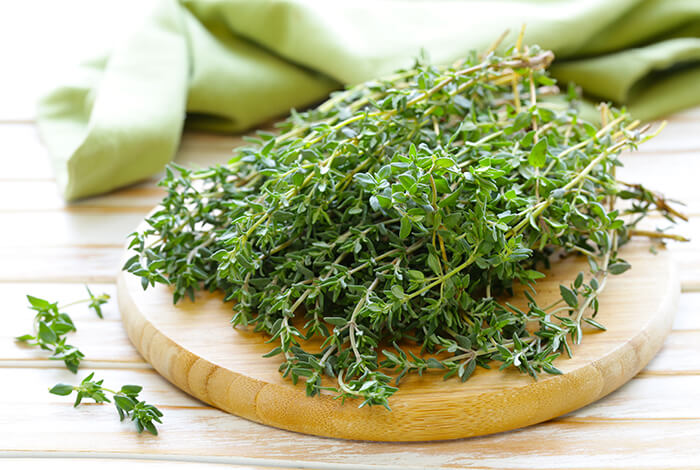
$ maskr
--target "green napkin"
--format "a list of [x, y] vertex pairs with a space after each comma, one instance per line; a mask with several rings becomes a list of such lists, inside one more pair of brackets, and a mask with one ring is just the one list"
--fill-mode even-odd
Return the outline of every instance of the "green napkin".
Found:
[[84, 64], [39, 102], [38, 126], [50, 153], [60, 187], [68, 200], [98, 194], [143, 179], [161, 170], [176, 152], [185, 121], [188, 127], [221, 132], [238, 132], [317, 101], [334, 89], [376, 77], [410, 65], [423, 49], [434, 63], [449, 63], [473, 50], [484, 50], [506, 29], [512, 30], [506, 41], [512, 43], [523, 22], [527, 27], [525, 42], [553, 50], [558, 58], [551, 70], [557, 79], [579, 83], [589, 97], [627, 105], [634, 116], [647, 120], [700, 103], [700, 0], [559, 0], [411, 0], [363, 0], [347, 2], [288, 0], [163, 0], [143, 27], [115, 48], [111, 55]]

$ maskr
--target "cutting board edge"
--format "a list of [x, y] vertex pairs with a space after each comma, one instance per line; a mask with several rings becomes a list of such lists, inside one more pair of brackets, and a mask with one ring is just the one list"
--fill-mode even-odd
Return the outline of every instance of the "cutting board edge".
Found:
[[[418, 421], [410, 420], [410, 411], [397, 408], [391, 412], [382, 409], [365, 407], [364, 411], [347, 413], [348, 404], [343, 405], [327, 396], [310, 398], [306, 396], [303, 387], [268, 383], [228, 370], [187, 350], [155, 327], [138, 309], [130, 295], [127, 282], [138, 282], [136, 276], [120, 271], [117, 282], [119, 303], [125, 329], [133, 345], [159, 373], [176, 386], [197, 399], [228, 412], [253, 421], [298, 432], [345, 439], [401, 442], [455, 439], [490, 434], [527, 426], [557, 417], [592, 403], [620, 387], [640, 371], [659, 350], [672, 325], [680, 290], [677, 269], [669, 258], [669, 273], [666, 288], [659, 290], [667, 295], [659, 304], [664, 314], [655, 315], [639, 333], [602, 358], [561, 376], [549, 377], [505, 393], [475, 394], [452, 408], [452, 417], [438, 413], [431, 419], [424, 416]], [[456, 422], [465, 426], [453, 425], [461, 412], [478, 402], [482, 407], [485, 399], [490, 401], [490, 409], [494, 411], [493, 420], [476, 428], [466, 423]], [[518, 414], [512, 414], [513, 401], [523, 403]], [[328, 419], [338, 413], [351, 420]], [[396, 426], [397, 415], [404, 415], [403, 425]], [[510, 410], [506, 416], [497, 412], [507, 406]], [[533, 396], [547, 397], [549, 400], [533, 400]], [[566, 398], [552, 403], [552, 397]], [[355, 420], [362, 423], [357, 432]], [[443, 426], [447, 420], [452, 426]]]

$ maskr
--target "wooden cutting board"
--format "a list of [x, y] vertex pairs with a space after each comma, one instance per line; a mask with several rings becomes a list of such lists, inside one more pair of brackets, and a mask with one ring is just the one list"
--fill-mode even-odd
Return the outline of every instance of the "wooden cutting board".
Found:
[[[548, 420], [584, 406], [617, 389], [640, 371], [658, 351], [671, 326], [680, 290], [678, 277], [669, 255], [662, 249], [656, 256], [650, 253], [648, 244], [636, 243], [624, 247], [623, 256], [633, 268], [621, 276], [611, 276], [600, 300], [601, 306], [597, 319], [607, 327], [608, 331], [586, 330], [582, 344], [575, 347], [573, 359], [561, 357], [554, 364], [565, 373], [559, 376], [543, 375], [536, 381], [515, 371], [477, 370], [465, 384], [453, 378], [444, 382], [438, 373], [407, 378], [390, 401], [392, 412], [380, 407], [357, 407], [358, 402], [347, 401], [344, 405], [330, 395], [311, 398], [306, 396], [303, 385], [294, 386], [278, 374], [279, 359], [260, 357], [272, 348], [260, 334], [231, 329], [232, 304], [223, 304], [219, 295], [200, 292], [195, 303], [186, 301], [173, 307], [170, 288], [163, 286], [142, 290], [139, 277], [123, 272], [118, 277], [118, 299], [124, 325], [132, 342], [144, 357], [162, 375], [185, 392], [227, 412], [268, 425], [309, 434], [362, 440], [405, 441], [452, 439], [510, 430]], [[587, 262], [582, 258], [568, 258], [556, 264], [548, 278], [538, 283], [538, 302], [545, 305], [559, 296], [559, 284], [571, 282], [580, 270], [587, 272]]]

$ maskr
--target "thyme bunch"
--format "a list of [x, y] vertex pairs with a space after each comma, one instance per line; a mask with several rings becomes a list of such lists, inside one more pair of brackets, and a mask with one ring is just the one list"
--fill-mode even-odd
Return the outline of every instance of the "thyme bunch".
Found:
[[[386, 406], [405, 374], [435, 371], [466, 381], [477, 367], [513, 367], [532, 376], [560, 373], [552, 361], [582, 339], [582, 323], [605, 329], [594, 319], [608, 275], [620, 274], [630, 267], [618, 253], [641, 217], [656, 209], [674, 221], [678, 214], [640, 185], [621, 184], [614, 178], [620, 152], [646, 141], [646, 129], [622, 111], [602, 104], [600, 127], [585, 121], [578, 113], [573, 88], [562, 102], [541, 99], [560, 92], [546, 70], [554, 55], [539, 48], [515, 46], [501, 56], [491, 52], [484, 58], [474, 53], [454, 66], [440, 68], [421, 62], [386, 79], [359, 85], [335, 94], [316, 109], [301, 113], [293, 111], [277, 133], [258, 132], [250, 147], [238, 148], [229, 164], [196, 171], [172, 164], [161, 184], [168, 192], [161, 205], [147, 220], [148, 228], [131, 236], [130, 246], [136, 253], [123, 268], [142, 278], [144, 289], [157, 282], [171, 285], [175, 302], [200, 290], [221, 291], [233, 305], [233, 327], [250, 327], [267, 337], [272, 349], [265, 357], [280, 356], [280, 372], [294, 382], [303, 381], [308, 395], [330, 392], [341, 398], [359, 398], [363, 404]], [[503, 300], [521, 283], [533, 291], [554, 253], [587, 255], [591, 270], [561, 288], [561, 300], [542, 307], [526, 289], [527, 308], [521, 309]], [[628, 211], [614, 208], [618, 197], [634, 202]]]

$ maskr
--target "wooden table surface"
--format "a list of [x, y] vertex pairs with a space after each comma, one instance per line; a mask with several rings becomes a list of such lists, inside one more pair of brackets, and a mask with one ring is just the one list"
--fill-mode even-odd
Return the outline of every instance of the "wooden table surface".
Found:
[[[107, 304], [103, 321], [79, 306], [72, 312], [79, 330], [70, 340], [87, 354], [78, 378], [41, 352], [16, 345], [11, 338], [30, 330], [32, 314], [26, 307], [25, 293], [65, 302], [82, 297], [85, 282], [95, 290], [115, 294], [114, 282], [125, 237], [163, 195], [153, 179], [113, 193], [68, 205], [59, 197], [46, 152], [39, 140], [33, 120], [36, 95], [51, 82], [55, 69], [109, 44], [134, 24], [136, 1], [104, 3], [82, 0], [51, 2], [6, 2], [0, 8], [1, 73], [0, 78], [0, 153], [3, 165], [0, 174], [0, 319], [0, 468], [35, 468], [37, 463], [75, 468], [121, 468], [125, 463], [152, 468], [207, 468], [228, 464], [228, 468], [488, 468], [493, 469], [538, 468], [700, 468], [700, 184], [700, 107], [670, 117], [667, 129], [635, 154], [625, 156], [621, 179], [645, 183], [687, 203], [690, 222], [675, 229], [694, 241], [668, 245], [679, 266], [683, 292], [673, 329], [658, 356], [633, 380], [601, 401], [557, 419], [525, 429], [486, 437], [444, 442], [402, 444], [353, 442], [313, 437], [274, 429], [226, 414], [192, 399], [161, 378], [131, 346], [122, 328], [116, 302]], [[69, 399], [48, 394], [46, 388], [60, 381], [74, 383], [92, 369], [109, 384], [138, 383], [144, 385], [143, 396], [166, 412], [159, 437], [136, 434], [129, 423], [119, 423], [112, 406], [86, 405], [74, 410]], [[187, 133], [177, 154], [178, 163], [202, 165], [226, 160], [238, 138]], [[667, 227], [664, 219], [654, 219], [649, 227]]]

